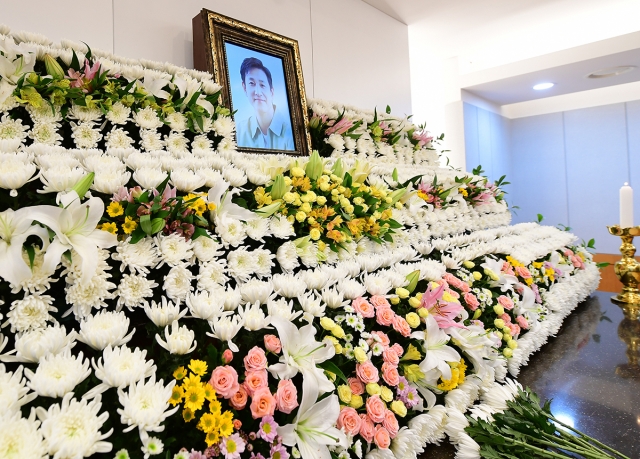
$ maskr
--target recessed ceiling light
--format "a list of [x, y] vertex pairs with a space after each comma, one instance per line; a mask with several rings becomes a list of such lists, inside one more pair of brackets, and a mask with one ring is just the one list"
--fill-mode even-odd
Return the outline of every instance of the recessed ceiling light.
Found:
[[634, 70], [637, 66], [619, 66], [617, 67], [613, 67], [599, 70], [595, 72], [590, 73], [586, 78], [606, 78], [620, 75]]
[[545, 83], [536, 84], [533, 88], [535, 90], [543, 90], [548, 89], [554, 86], [554, 83], [547, 82]]

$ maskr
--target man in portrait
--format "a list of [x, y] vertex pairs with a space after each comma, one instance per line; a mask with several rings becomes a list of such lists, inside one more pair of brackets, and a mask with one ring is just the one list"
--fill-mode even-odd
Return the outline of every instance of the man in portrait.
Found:
[[278, 150], [295, 150], [290, 120], [279, 111], [274, 102], [274, 90], [271, 71], [264, 66], [261, 60], [254, 57], [248, 57], [243, 60], [240, 69], [243, 89], [254, 111], [248, 118], [236, 120], [237, 143], [239, 147], [260, 148]]

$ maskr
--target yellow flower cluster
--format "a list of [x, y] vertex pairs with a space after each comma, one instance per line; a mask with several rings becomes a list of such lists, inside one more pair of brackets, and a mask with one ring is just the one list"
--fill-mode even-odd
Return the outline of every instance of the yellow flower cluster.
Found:
[[524, 264], [520, 262], [514, 258], [509, 255], [506, 257], [506, 261], [510, 263], [512, 267], [524, 267]]
[[223, 438], [232, 435], [234, 428], [233, 412], [229, 411], [223, 411], [220, 403], [217, 399], [216, 392], [208, 382], [204, 382], [200, 379], [208, 371], [206, 362], [193, 359], [188, 366], [189, 372], [182, 366], [177, 368], [173, 374], [174, 378], [182, 383], [174, 386], [169, 403], [175, 406], [183, 402], [184, 406], [182, 414], [185, 422], [190, 422], [195, 419], [199, 410], [203, 409], [205, 402], [209, 401], [209, 410], [201, 415], [197, 423], [196, 427], [206, 434], [205, 441], [209, 447], [216, 444]]
[[[183, 198], [183, 202], [187, 205], [188, 208], [192, 209], [197, 216], [202, 217], [205, 211], [215, 209], [215, 204], [211, 203], [210, 202], [209, 206], [204, 198], [208, 195], [205, 193], [200, 193], [196, 194], [190, 193]], [[208, 207], [213, 206], [213, 209]]]
[[447, 380], [442, 379], [440, 384], [437, 386], [439, 390], [446, 391], [450, 391], [456, 388], [464, 382], [467, 368], [465, 361], [462, 359], [458, 362], [449, 362], [451, 369], [452, 375], [451, 379]]

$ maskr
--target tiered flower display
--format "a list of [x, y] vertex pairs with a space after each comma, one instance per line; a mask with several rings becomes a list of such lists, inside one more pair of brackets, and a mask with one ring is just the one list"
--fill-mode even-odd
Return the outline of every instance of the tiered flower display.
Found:
[[596, 286], [599, 276], [588, 251], [570, 233], [532, 223], [512, 226], [501, 188], [478, 175], [436, 167], [429, 135], [405, 120], [372, 117], [317, 101], [311, 107], [325, 125], [323, 142], [336, 135], [360, 136], [342, 157], [323, 158], [316, 151], [307, 158], [247, 155], [235, 151], [233, 120], [217, 102], [218, 89], [208, 75], [168, 65], [122, 59], [73, 43], [54, 45], [41, 36], [0, 29], [0, 359], [0, 457], [210, 458], [415, 458], [427, 443], [440, 442], [447, 433], [464, 457], [478, 457], [479, 446], [464, 433], [466, 408], [522, 364], [559, 326], [565, 315]]

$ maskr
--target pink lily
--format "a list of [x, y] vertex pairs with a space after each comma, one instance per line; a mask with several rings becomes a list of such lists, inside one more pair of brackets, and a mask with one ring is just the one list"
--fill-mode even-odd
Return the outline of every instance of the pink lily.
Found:
[[439, 328], [445, 328], [452, 327], [465, 328], [464, 326], [454, 320], [460, 313], [464, 309], [462, 305], [456, 302], [447, 302], [442, 299], [444, 293], [445, 285], [443, 282], [434, 290], [430, 284], [427, 290], [423, 295], [421, 302], [421, 307], [425, 307], [434, 318], [438, 324]]
[[354, 123], [352, 121], [345, 118], [342, 119], [326, 130], [326, 135], [330, 135], [334, 133], [341, 135], [348, 131], [352, 127]]

